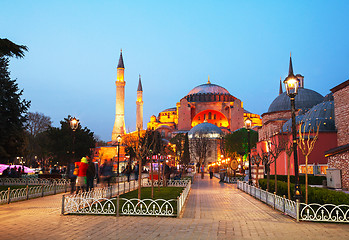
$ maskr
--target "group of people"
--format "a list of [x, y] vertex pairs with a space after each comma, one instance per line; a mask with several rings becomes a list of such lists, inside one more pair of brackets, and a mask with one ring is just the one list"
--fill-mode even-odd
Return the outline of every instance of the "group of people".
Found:
[[24, 175], [24, 168], [20, 167], [18, 167], [18, 170], [16, 166], [12, 167], [14, 168], [6, 167], [8, 168], [4, 169], [1, 176], [5, 178], [5, 177], [14, 178], [20, 178], [23, 173]]

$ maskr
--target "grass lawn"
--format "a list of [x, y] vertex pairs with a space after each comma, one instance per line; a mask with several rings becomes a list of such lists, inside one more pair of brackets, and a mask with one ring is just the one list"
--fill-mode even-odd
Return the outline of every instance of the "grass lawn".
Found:
[[[183, 191], [184, 187], [161, 187], [159, 192], [158, 187], [154, 187], [154, 199], [163, 199], [167, 200], [172, 199], [177, 199], [181, 192]], [[151, 199], [151, 187], [143, 187], [141, 190], [141, 199]], [[129, 199], [134, 198], [138, 198], [138, 190], [136, 190], [120, 195], [121, 198], [125, 198]]]

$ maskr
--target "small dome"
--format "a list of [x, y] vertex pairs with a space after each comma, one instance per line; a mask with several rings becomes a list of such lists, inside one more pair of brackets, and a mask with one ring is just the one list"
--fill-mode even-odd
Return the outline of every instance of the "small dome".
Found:
[[188, 135], [189, 139], [195, 138], [202, 137], [213, 139], [221, 138], [221, 137], [223, 134], [222, 130], [220, 128], [213, 124], [206, 122], [199, 124], [194, 127], [189, 131]]
[[230, 95], [230, 93], [224, 88], [220, 86], [215, 84], [207, 83], [208, 84], [203, 84], [196, 87], [191, 90], [188, 94], [188, 95], [197, 94], [210, 94], [208, 93], [217, 94], [225, 94]]
[[[315, 91], [308, 89], [303, 88], [299, 88], [298, 93], [295, 98], [295, 105], [296, 109], [309, 109], [313, 107], [315, 105], [323, 101], [324, 97], [320, 94]], [[290, 98], [285, 92], [281, 94], [276, 98], [274, 100], [271, 104], [267, 112], [286, 111], [291, 110]]]
[[[291, 132], [292, 130], [292, 118], [291, 118], [285, 122], [282, 128], [282, 132]], [[301, 122], [304, 116], [305, 115], [297, 115], [295, 121], [296, 119], [296, 125], [298, 126]]]

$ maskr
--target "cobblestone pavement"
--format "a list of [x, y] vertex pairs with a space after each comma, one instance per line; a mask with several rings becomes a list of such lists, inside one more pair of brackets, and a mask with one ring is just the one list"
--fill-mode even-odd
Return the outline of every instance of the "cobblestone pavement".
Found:
[[203, 180], [197, 178], [193, 186], [183, 214], [181, 218], [147, 217], [124, 217], [102, 216], [64, 216], [60, 215], [61, 200], [62, 194], [20, 202], [0, 206], [0, 239], [96, 239], [100, 240], [109, 239], [177, 239], [304, 239], [349, 239], [349, 225], [341, 224], [308, 223], [308, 222], [297, 223], [289, 217], [285, 216], [237, 189], [235, 185], [220, 184], [217, 179], [210, 180], [206, 175]]

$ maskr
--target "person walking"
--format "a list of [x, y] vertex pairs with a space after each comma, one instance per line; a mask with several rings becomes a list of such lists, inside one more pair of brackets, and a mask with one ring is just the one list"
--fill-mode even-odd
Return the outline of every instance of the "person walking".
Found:
[[68, 164], [67, 169], [67, 174], [66, 176], [69, 180], [70, 178], [70, 184], [71, 188], [70, 193], [73, 194], [75, 190], [76, 181], [77, 177], [77, 175], [74, 175], [75, 165], [72, 159]]
[[104, 186], [110, 186], [111, 179], [113, 174], [112, 169], [112, 165], [110, 160], [110, 164], [106, 159], [103, 164], [100, 167], [100, 177], [102, 181]]
[[129, 161], [126, 167], [125, 172], [127, 176], [127, 181], [130, 182], [130, 176], [132, 172], [132, 166], [130, 161]]
[[135, 181], [138, 181], [139, 173], [139, 165], [138, 162], [135, 166], [133, 172], [134, 170], [135, 177]]
[[94, 181], [96, 174], [96, 172], [95, 165], [91, 158], [87, 157], [86, 157], [88, 161], [88, 166], [86, 174], [87, 187], [87, 191], [93, 190], [94, 188]]
[[82, 192], [85, 191], [86, 185], [86, 174], [88, 166], [88, 162], [85, 156], [81, 160], [81, 162], [76, 162], [76, 166], [78, 166], [78, 173], [76, 183], [76, 195], [77, 193], [78, 195], [80, 188]]
[[213, 177], [213, 166], [210, 165], [209, 169], [210, 179], [214, 178]]

